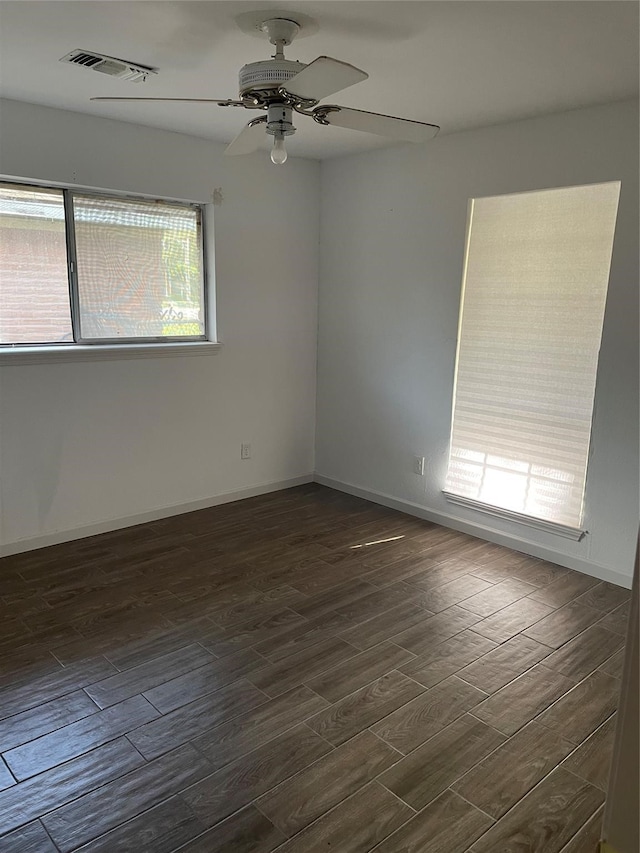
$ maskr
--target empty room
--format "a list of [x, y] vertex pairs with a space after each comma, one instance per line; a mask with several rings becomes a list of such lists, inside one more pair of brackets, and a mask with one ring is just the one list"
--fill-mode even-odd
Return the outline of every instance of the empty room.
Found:
[[386, 1], [0, 0], [0, 853], [578, 853], [638, 853], [638, 527], [639, 3], [632, 0]]

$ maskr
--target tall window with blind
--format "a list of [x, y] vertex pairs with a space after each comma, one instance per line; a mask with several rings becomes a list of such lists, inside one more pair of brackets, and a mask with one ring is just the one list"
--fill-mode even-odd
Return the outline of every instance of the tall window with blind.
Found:
[[516, 519], [578, 539], [582, 534], [584, 498], [597, 368], [620, 188], [619, 181], [476, 199], [470, 203], [460, 317], [449, 463], [444, 492], [450, 500]]

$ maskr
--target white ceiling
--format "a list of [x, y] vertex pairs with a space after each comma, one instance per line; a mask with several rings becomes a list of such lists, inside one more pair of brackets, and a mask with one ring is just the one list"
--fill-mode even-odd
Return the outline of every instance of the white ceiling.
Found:
[[[444, 133], [638, 96], [638, 2], [532, 0], [449, 2], [328, 0], [292, 2], [192, 2], [181, 0], [128, 2], [124, 0], [54, 0], [1, 0], [0, 5], [0, 94], [4, 97], [187, 133], [227, 143], [255, 113], [212, 105], [145, 104], [129, 105], [89, 102], [90, 96], [104, 95], [232, 98], [237, 96], [237, 72], [242, 64], [268, 58], [273, 49], [263, 35], [243, 32], [237, 18], [255, 10], [295, 17], [296, 11], [314, 19], [318, 31], [303, 33], [286, 51], [287, 58], [308, 62], [322, 53], [366, 69], [369, 79], [329, 99], [334, 103], [440, 124]], [[320, 158], [387, 145], [382, 138], [354, 131], [323, 127], [299, 116], [297, 136], [287, 145], [292, 155]], [[158, 67], [161, 73], [141, 85], [125, 82], [57, 61], [76, 47]]]

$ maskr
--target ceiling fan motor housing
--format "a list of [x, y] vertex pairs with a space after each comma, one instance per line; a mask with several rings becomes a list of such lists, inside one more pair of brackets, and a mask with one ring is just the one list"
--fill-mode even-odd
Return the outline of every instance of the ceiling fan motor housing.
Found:
[[292, 108], [286, 105], [276, 104], [272, 104], [268, 106], [266, 133], [273, 135], [277, 135], [288, 136], [294, 134], [296, 129], [293, 125], [292, 118]]
[[263, 93], [271, 90], [276, 91], [288, 81], [306, 67], [305, 63], [283, 59], [273, 59], [246, 64], [239, 72], [239, 93], [241, 98], [248, 96], [253, 92]]

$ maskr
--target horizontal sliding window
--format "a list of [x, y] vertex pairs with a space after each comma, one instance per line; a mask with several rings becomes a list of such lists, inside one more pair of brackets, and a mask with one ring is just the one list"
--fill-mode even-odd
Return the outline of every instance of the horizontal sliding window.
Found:
[[207, 340], [206, 302], [202, 239], [202, 213], [201, 206], [151, 200], [106, 196], [69, 190], [46, 189], [6, 184], [0, 185], [0, 345], [63, 343], [100, 344], [191, 341]]
[[456, 368], [450, 456], [444, 492], [471, 502], [575, 530], [581, 528], [596, 378], [620, 186], [619, 181], [471, 200], [468, 229]]

